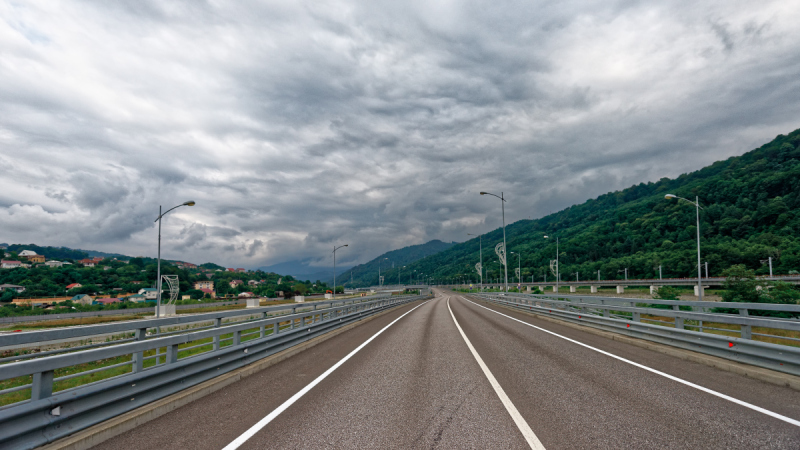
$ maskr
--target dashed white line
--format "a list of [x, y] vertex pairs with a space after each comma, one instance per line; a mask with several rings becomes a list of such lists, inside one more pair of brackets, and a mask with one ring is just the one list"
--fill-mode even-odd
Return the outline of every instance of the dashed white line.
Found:
[[222, 449], [225, 450], [235, 450], [267, 425], [279, 415], [313, 388], [378, 336], [398, 321], [413, 311], [431, 300], [429, 300], [408, 311], [383, 328], [318, 377], [250, 428]]
[[482, 308], [536, 329], [592, 350], [626, 363], [685, 385], [737, 404], [772, 417], [793, 425], [800, 427], [800, 421], [785, 416], [715, 391], [682, 379], [610, 353], [556, 333], [523, 321], [478, 304], [467, 299], [462, 296], [462, 299]]
[[454, 322], [466, 344], [500, 399], [522, 434], [531, 448], [537, 450], [546, 450], [543, 445], [506, 394], [488, 367], [477, 352], [460, 326], [451, 309], [448, 296], [447, 303], [448, 309]]

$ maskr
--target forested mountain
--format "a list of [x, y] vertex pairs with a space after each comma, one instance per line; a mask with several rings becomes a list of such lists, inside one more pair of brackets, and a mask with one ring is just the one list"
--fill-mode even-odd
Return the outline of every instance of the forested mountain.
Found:
[[[700, 214], [703, 263], [708, 262], [710, 276], [716, 276], [733, 264], [743, 264], [761, 274], [768, 273], [768, 266], [761, 262], [772, 256], [775, 275], [800, 271], [800, 180], [800, 129], [786, 136], [780, 135], [771, 142], [744, 155], [717, 162], [701, 170], [670, 179], [636, 185], [621, 191], [609, 193], [536, 220], [522, 220], [506, 227], [508, 250], [521, 253], [522, 279], [541, 281], [545, 275], [552, 281], [554, 276], [549, 273], [549, 262], [556, 257], [556, 236], [560, 239], [561, 279], [588, 279], [596, 279], [598, 269], [603, 279], [623, 279], [627, 267], [629, 279], [658, 277], [658, 268], [662, 265], [663, 277], [681, 277], [696, 276], [696, 248], [695, 207], [688, 202], [664, 199], [667, 193], [694, 200], [697, 195], [703, 208]], [[479, 242], [476, 238], [409, 265], [403, 270], [403, 274], [415, 270], [440, 280], [462, 275], [477, 281], [478, 274], [474, 267], [479, 260]], [[489, 278], [500, 278], [502, 269], [493, 247], [502, 240], [502, 228], [483, 235], [483, 260]], [[509, 282], [515, 281], [514, 270], [518, 264], [516, 255], [509, 255]], [[398, 273], [396, 268], [385, 272], [387, 279], [395, 280]]]
[[[451, 248], [456, 243], [448, 243], [437, 240], [433, 240], [424, 244], [414, 245], [385, 253], [370, 261], [337, 274], [337, 285], [344, 285], [351, 288], [351, 271], [352, 269], [352, 286], [370, 286], [378, 284], [379, 264], [380, 272], [384, 277], [384, 284], [397, 284], [399, 272], [405, 266]], [[403, 282], [408, 282], [409, 272], [403, 270]]]
[[6, 250], [7, 253], [15, 252], [18, 253], [24, 250], [30, 250], [44, 256], [48, 259], [63, 260], [78, 260], [90, 257], [89, 256], [89, 252], [82, 250], [77, 250], [63, 247], [40, 246], [33, 244], [10, 244]]

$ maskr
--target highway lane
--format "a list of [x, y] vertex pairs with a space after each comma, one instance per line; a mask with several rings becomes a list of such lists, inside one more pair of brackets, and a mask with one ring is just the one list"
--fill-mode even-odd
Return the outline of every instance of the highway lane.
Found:
[[[439, 446], [446, 448], [481, 447], [491, 443], [503, 448], [526, 448], [526, 443], [458, 334], [443, 297], [437, 297], [394, 324], [244, 444], [241, 448], [414, 448]], [[366, 323], [250, 377], [99, 445], [101, 449], [137, 447], [166, 448], [221, 449], [393, 320], [417, 305], [411, 305]]]
[[800, 420], [800, 393], [541, 320], [486, 303], [474, 304], [453, 293], [439, 293], [435, 299], [398, 318], [419, 305], [405, 306], [340, 335], [261, 372], [98, 446], [109, 449], [130, 447], [216, 449], [225, 447], [389, 324], [394, 323], [247, 440], [238, 448], [473, 448], [477, 447], [528, 448], [525, 438], [458, 331], [453, 316], [524, 421], [547, 449], [570, 448], [800, 448], [800, 428], [614, 359], [490, 311], [496, 311], [784, 415]]
[[470, 303], [455, 295], [451, 302], [454, 313], [475, 347], [547, 449], [575, 448], [800, 448], [800, 428], [660, 376], [491, 312], [493, 310], [655, 369], [795, 419], [800, 420], [800, 392], [751, 379], [630, 345], [481, 302]]

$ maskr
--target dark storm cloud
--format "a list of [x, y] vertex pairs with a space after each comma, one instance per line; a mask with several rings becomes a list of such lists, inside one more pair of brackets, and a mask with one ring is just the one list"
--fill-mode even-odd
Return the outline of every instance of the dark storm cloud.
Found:
[[196, 199], [196, 207], [181, 207], [164, 217], [162, 250], [165, 258], [253, 267], [296, 258], [329, 267], [332, 245], [349, 243], [336, 257], [344, 263], [360, 263], [384, 251], [433, 239], [464, 240], [467, 232], [485, 232], [500, 225], [498, 200], [477, 195], [479, 191], [506, 192], [508, 221], [535, 218], [631, 184], [675, 176], [743, 152], [798, 126], [800, 99], [800, 10], [785, 2], [585, 1], [547, 2], [243, 2], [219, 5], [196, 1], [57, 2], [0, 3], [0, 178], [0, 241], [72, 246], [141, 255], [155, 255], [157, 210]]

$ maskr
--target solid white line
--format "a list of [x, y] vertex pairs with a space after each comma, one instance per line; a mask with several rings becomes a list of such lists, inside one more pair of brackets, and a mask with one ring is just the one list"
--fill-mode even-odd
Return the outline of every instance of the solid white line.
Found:
[[757, 406], [685, 380], [629, 360], [600, 349], [591, 346], [567, 337], [558, 334], [496, 311], [462, 297], [461, 298], [480, 307], [488, 310], [500, 315], [547, 333], [608, 356], [631, 365], [672, 380], [685, 385], [729, 401], [780, 420], [796, 426], [800, 426], [800, 421], [779, 414]]
[[463, 331], [453, 313], [449, 303], [450, 298], [448, 296], [447, 305], [453, 320], [465, 342], [498, 396], [529, 445], [532, 449], [541, 450], [545, 450], [545, 448], [511, 401], [489, 369], [475, 349], [468, 338]]
[[254, 425], [222, 449], [225, 450], [232, 450], [236, 449], [263, 428], [284, 411], [322, 381], [339, 367], [392, 325], [414, 310], [430, 301], [429, 300], [408, 311], [383, 328], [318, 377]]

